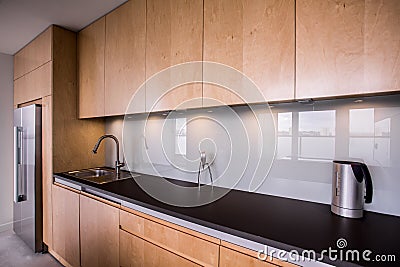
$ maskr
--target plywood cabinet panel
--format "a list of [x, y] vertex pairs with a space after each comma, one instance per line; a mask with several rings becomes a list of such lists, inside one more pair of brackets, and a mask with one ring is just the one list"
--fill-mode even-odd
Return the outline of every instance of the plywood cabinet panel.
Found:
[[363, 33], [364, 32], [365, 0], [344, 0], [338, 1], [330, 0], [326, 1], [312, 0], [300, 0], [296, 2], [296, 98], [324, 97], [342, 95], [350, 95], [364, 92], [364, 46], [365, 42]]
[[39, 67], [52, 60], [52, 27], [50, 27], [47, 29], [31, 42], [26, 46], [16, 53], [14, 57], [14, 80], [15, 80], [30, 72]]
[[146, 241], [138, 237], [128, 233], [120, 229], [120, 255], [121, 259], [120, 266], [124, 267], [126, 266], [151, 267], [164, 266], [168, 267], [179, 266], [201, 266], [197, 264], [177, 255], [172, 252], [162, 248], [152, 243]]
[[396, 0], [365, 0], [365, 22], [364, 26], [365, 36], [365, 66], [364, 70], [365, 84], [365, 92], [400, 91], [400, 5], [400, 1]]
[[[240, 78], [231, 77], [226, 84], [238, 84], [234, 89], [237, 95], [224, 88], [213, 85], [205, 84], [204, 88], [205, 106], [212, 105], [206, 98], [214, 99], [226, 104], [239, 104], [247, 102], [259, 102], [277, 100], [294, 99], [294, 1], [277, 1], [272, 0], [264, 1], [237, 0], [233, 1], [227, 0], [205, 0], [204, 15], [204, 60], [218, 62], [232, 67], [248, 76], [258, 87], [260, 93], [254, 92]], [[204, 65], [204, 75], [206, 80], [214, 74], [215, 70]]]
[[20, 104], [51, 95], [52, 91], [52, 60], [44, 65], [15, 80], [14, 83], [14, 106]]
[[[147, 18], [146, 59], [146, 79], [147, 79], [164, 69], [181, 63], [202, 60], [203, 15], [203, 0], [186, 1], [166, 0], [147, 0]], [[186, 73], [184, 77], [166, 72], [161, 80], [148, 83], [146, 89], [146, 111], [169, 110], [196, 107], [201, 107], [202, 103], [202, 87], [201, 83], [189, 84], [175, 88], [174, 86], [183, 80], [192, 82], [194, 80], [200, 81], [202, 76], [200, 64], [200, 68], [189, 69]]]
[[53, 48], [54, 52], [53, 69], [53, 83], [54, 88], [53, 93], [53, 110], [54, 114], [53, 123], [53, 169], [54, 173], [62, 172], [93, 167], [104, 166], [104, 147], [101, 147], [98, 154], [94, 155], [91, 150], [100, 136], [104, 134], [104, 119], [79, 120], [77, 112], [78, 100], [78, 92], [76, 84], [77, 73], [76, 46], [76, 34], [59, 27], [54, 27], [54, 41]]
[[119, 266], [119, 210], [115, 207], [83, 195], [80, 195], [80, 231], [81, 253], [81, 267], [102, 266], [110, 267], [115, 266]]
[[105, 36], [105, 17], [103, 17], [78, 33], [78, 74], [79, 96], [79, 117], [84, 118], [104, 116], [104, 64]]
[[54, 184], [52, 189], [53, 213], [53, 246], [52, 250], [66, 262], [71, 266], [80, 266], [80, 252], [79, 229], [79, 194], [76, 192]]
[[146, 0], [131, 0], [110, 13], [106, 17], [106, 36], [105, 59], [105, 115], [119, 115], [124, 114], [133, 95], [135, 95], [134, 101], [129, 111], [132, 112], [145, 112], [145, 93], [144, 89], [138, 93], [138, 88], [145, 82], [145, 47], [146, 25]]

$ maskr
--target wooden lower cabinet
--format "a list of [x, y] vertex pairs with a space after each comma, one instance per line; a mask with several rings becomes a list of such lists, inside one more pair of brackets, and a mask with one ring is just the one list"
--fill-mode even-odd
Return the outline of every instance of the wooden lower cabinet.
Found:
[[263, 261], [260, 260], [255, 257], [250, 256], [221, 246], [220, 251], [220, 262], [219, 266], [222, 267], [228, 267], [239, 266], [237, 267], [246, 266], [251, 266], [255, 267], [262, 266], [270, 266], [274, 267], [278, 266], [269, 262]]
[[269, 267], [267, 266], [274, 267], [278, 266], [287, 267], [295, 267], [299, 265], [297, 265], [274, 258], [267, 257], [265, 260], [260, 260], [257, 256], [258, 252], [244, 248], [221, 240], [219, 264], [220, 267], [236, 267], [234, 266], [240, 267], [244, 266], [261, 267]]
[[[185, 263], [184, 266], [191, 266], [195, 265], [202, 266], [218, 266], [219, 248], [219, 239], [199, 233], [189, 229], [170, 223], [148, 215], [135, 211], [127, 212], [121, 209], [120, 214], [120, 226], [121, 230], [120, 257], [125, 253], [127, 244], [135, 248], [138, 251], [132, 252], [135, 255], [139, 255], [139, 258], [144, 257], [143, 261], [147, 263], [146, 260], [147, 250], [153, 251], [148, 257], [153, 257], [170, 258], [171, 264], [166, 266], [181, 266], [175, 265], [174, 261]], [[158, 266], [158, 258], [148, 262], [149, 266]], [[133, 241], [127, 242], [126, 234], [132, 235], [136, 237]], [[131, 263], [126, 266], [136, 266], [132, 263], [136, 260], [131, 259]], [[143, 240], [144, 244], [144, 248], [138, 240]], [[159, 252], [164, 256], [155, 256]], [[124, 261], [121, 257], [121, 266]], [[123, 256], [125, 257], [133, 257], [132, 256]]]
[[80, 198], [80, 231], [81, 253], [81, 267], [108, 267], [119, 266], [119, 209], [118, 205], [111, 202], [94, 197], [88, 197], [83, 192]]
[[120, 230], [120, 266], [124, 267], [129, 266], [155, 267], [158, 266], [202, 266], [195, 263], [168, 250], [147, 241], [127, 232], [123, 230]]
[[274, 258], [268, 258], [264, 260], [258, 259], [257, 252], [230, 243], [160, 219], [135, 210], [126, 208], [108, 200], [55, 183], [52, 188], [53, 202], [53, 249], [49, 252], [65, 266], [81, 267], [116, 267], [120, 266], [124, 267], [193, 266], [217, 266], [221, 267], [242, 266], [264, 267], [269, 266], [295, 267], [297, 265]]
[[80, 266], [80, 252], [79, 229], [79, 191], [71, 190], [60, 185], [53, 185], [52, 192], [52, 197], [53, 201], [52, 205], [53, 211], [53, 247], [50, 253], [65, 266], [71, 266], [76, 267]]

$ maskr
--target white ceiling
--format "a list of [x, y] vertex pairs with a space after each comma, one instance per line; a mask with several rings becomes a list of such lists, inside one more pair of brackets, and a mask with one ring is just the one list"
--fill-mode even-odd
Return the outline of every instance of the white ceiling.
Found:
[[33, 39], [50, 25], [55, 24], [74, 31], [78, 31], [85, 27], [98, 18], [106, 14], [128, 0], [0, 0], [0, 53], [13, 55]]

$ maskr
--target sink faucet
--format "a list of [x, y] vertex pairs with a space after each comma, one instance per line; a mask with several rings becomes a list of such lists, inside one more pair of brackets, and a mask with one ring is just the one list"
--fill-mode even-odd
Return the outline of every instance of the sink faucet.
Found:
[[104, 135], [99, 138], [92, 151], [95, 155], [96, 154], [102, 140], [106, 138], [110, 138], [114, 140], [116, 144], [116, 156], [115, 169], [117, 176], [120, 174], [120, 169], [125, 166], [125, 164], [124, 162], [120, 162], [119, 157], [119, 142], [117, 138], [113, 135]]

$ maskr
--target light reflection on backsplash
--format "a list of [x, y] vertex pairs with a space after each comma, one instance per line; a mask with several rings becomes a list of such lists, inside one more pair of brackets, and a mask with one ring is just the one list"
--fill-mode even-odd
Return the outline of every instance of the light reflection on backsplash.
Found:
[[[124, 141], [129, 140], [131, 149], [125, 151], [127, 158], [135, 158], [129, 164], [137, 171], [154, 174], [143, 154], [144, 149], [151, 154], [159, 175], [191, 181], [196, 181], [197, 177], [195, 172], [181, 172], [163, 156], [163, 153], [173, 154], [178, 164], [181, 156], [193, 161], [191, 166], [187, 161], [185, 167], [191, 170], [198, 168], [198, 141], [208, 134], [215, 143], [207, 139], [203, 144], [209, 152], [218, 147], [218, 152], [214, 154], [215, 158], [211, 168], [216, 177], [223, 172], [225, 167], [230, 166], [230, 179], [235, 180], [234, 176], [242, 166], [239, 161], [248, 159], [248, 165], [243, 177], [234, 187], [240, 190], [248, 190], [260, 155], [267, 158], [266, 153], [272, 153], [276, 137], [276, 150], [275, 159], [267, 178], [255, 192], [329, 204], [331, 200], [331, 176], [333, 159], [364, 161], [368, 165], [373, 179], [374, 195], [372, 204], [366, 204], [364, 209], [372, 211], [400, 216], [400, 207], [397, 203], [400, 190], [400, 96], [395, 96], [364, 97], [362, 102], [352, 99], [317, 101], [311, 104], [290, 103], [273, 105], [272, 113], [277, 131], [268, 131], [262, 138], [255, 130], [255, 119], [245, 107], [237, 107], [233, 109], [249, 130], [248, 134], [249, 146], [243, 142], [235, 145], [232, 154], [229, 138], [221, 127], [211, 121], [204, 120], [190, 121], [194, 117], [205, 114], [205, 109], [176, 113], [175, 117], [152, 116], [148, 123], [149, 130], [145, 137], [140, 133], [135, 133], [130, 136], [124, 136]], [[107, 118], [106, 127], [107, 133], [113, 133], [121, 138], [122, 117]], [[206, 116], [234, 123], [232, 115], [222, 108], [213, 108]], [[134, 129], [145, 122], [145, 115], [134, 115], [130, 126]], [[256, 116], [262, 117], [267, 114], [263, 105], [255, 105]], [[234, 153], [245, 154], [236, 164], [227, 164]], [[245, 132], [237, 131], [230, 135], [232, 139], [243, 140]], [[216, 183], [220, 186], [232, 186], [231, 181], [227, 177]], [[260, 160], [261, 168], [268, 169], [268, 162]], [[114, 159], [107, 157], [107, 165], [113, 165]], [[167, 153], [162, 149], [161, 143], [166, 143]], [[113, 149], [112, 145], [107, 145], [107, 152]], [[163, 126], [169, 128], [160, 135]], [[203, 177], [203, 182], [208, 182], [207, 177]], [[266, 120], [269, 128], [271, 124]]]

